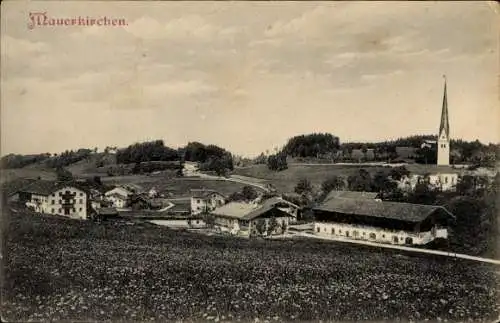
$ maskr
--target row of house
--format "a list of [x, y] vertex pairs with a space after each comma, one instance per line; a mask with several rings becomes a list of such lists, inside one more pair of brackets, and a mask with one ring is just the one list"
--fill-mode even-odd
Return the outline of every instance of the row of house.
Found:
[[[321, 203], [312, 208], [314, 216], [313, 230], [316, 235], [340, 238], [361, 240], [402, 245], [422, 245], [427, 244], [437, 239], [448, 239], [448, 226], [454, 217], [445, 207], [405, 203], [382, 201], [377, 193], [367, 192], [339, 191], [331, 191]], [[230, 202], [217, 207], [214, 201], [203, 204], [214, 218], [214, 224], [223, 231], [242, 236], [250, 236], [260, 234], [281, 234], [286, 232], [289, 226], [295, 222], [300, 212], [300, 207], [279, 197], [275, 197], [259, 202]], [[196, 207], [204, 200], [199, 197], [215, 197], [220, 195], [206, 192], [202, 195], [198, 191], [193, 196], [193, 202]]]
[[[379, 199], [377, 193], [365, 192], [333, 191], [321, 203], [312, 208], [314, 216], [314, 234], [349, 239], [355, 239], [394, 244], [417, 245], [426, 244], [436, 239], [448, 237], [448, 226], [453, 216], [445, 207], [383, 201]], [[248, 202], [226, 202], [225, 195], [211, 190], [193, 190], [189, 206], [191, 215], [195, 217], [207, 212], [213, 216], [214, 224], [222, 230], [238, 235], [249, 236], [260, 234], [281, 234], [287, 231], [288, 227], [296, 221], [300, 213], [300, 207], [280, 197], [274, 197], [260, 201]], [[105, 213], [111, 212], [109, 206], [123, 206], [123, 197], [128, 196], [130, 192], [122, 187], [117, 187], [103, 194], [80, 183], [65, 183], [49, 181], [36, 181], [19, 190], [17, 199], [36, 212], [58, 215], [78, 219], [87, 219], [91, 210], [100, 210]], [[96, 205], [105, 201], [110, 204]]]

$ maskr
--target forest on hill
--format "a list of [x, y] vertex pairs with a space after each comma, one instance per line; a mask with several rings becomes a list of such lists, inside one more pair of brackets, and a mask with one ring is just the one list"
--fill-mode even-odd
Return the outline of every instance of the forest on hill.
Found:
[[[436, 136], [430, 135], [415, 135], [399, 139], [377, 142], [351, 142], [341, 143], [339, 137], [329, 133], [314, 133], [295, 136], [289, 139], [282, 149], [278, 151], [273, 155], [267, 155], [263, 153], [255, 159], [255, 163], [268, 163], [270, 169], [279, 170], [286, 169], [286, 165], [276, 164], [276, 160], [286, 163], [281, 156], [285, 155], [290, 157], [306, 159], [311, 158], [326, 160], [333, 162], [361, 162], [368, 161], [391, 162], [405, 162], [410, 160], [416, 163], [427, 164], [436, 164], [437, 154]], [[479, 141], [450, 140], [450, 159], [453, 164], [461, 163], [494, 168], [496, 160], [500, 160], [500, 144], [484, 144]]]

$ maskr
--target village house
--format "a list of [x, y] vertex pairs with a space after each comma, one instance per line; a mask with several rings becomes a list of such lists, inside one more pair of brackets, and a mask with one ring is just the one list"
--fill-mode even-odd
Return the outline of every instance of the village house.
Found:
[[88, 213], [88, 195], [87, 191], [81, 188], [75, 183], [65, 183], [52, 181], [38, 180], [19, 190], [18, 195], [19, 201], [35, 212], [65, 216], [77, 219], [87, 219]]
[[108, 201], [112, 202], [112, 206], [118, 208], [126, 208], [129, 204], [131, 196], [135, 193], [123, 187], [116, 187], [111, 190], [105, 193], [105, 197]]
[[409, 192], [414, 191], [417, 184], [421, 182], [427, 182], [431, 188], [438, 189], [442, 191], [451, 191], [455, 190], [458, 180], [459, 175], [456, 173], [436, 173], [434, 174], [423, 175], [413, 174], [409, 176], [404, 176], [397, 182], [398, 186], [401, 190]]
[[[227, 231], [233, 234], [244, 236], [257, 235], [263, 233], [268, 235], [273, 234], [280, 234], [286, 232], [291, 219], [294, 218], [288, 213], [280, 209], [280, 205], [272, 203], [265, 203], [261, 205], [252, 203], [238, 202], [231, 202], [214, 210], [212, 214], [214, 217], [215, 225], [224, 231]], [[271, 228], [273, 221], [277, 225], [273, 228]], [[259, 232], [259, 225], [262, 225], [262, 232]]]
[[348, 239], [364, 240], [382, 243], [413, 245], [424, 245], [438, 238], [447, 239], [448, 235], [447, 225], [454, 216], [443, 207], [405, 203], [387, 202], [374, 199], [331, 198], [313, 209], [315, 219], [314, 226], [314, 234], [323, 235]]
[[193, 215], [203, 213], [208, 213], [225, 204], [227, 198], [222, 194], [218, 192], [213, 190], [199, 189], [192, 189], [191, 192], [191, 212]]

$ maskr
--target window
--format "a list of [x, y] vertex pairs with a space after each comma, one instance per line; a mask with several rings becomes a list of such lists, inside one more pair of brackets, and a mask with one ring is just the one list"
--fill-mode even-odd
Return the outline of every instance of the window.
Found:
[[83, 193], [81, 191], [79, 195], [82, 196], [83, 196]]
[[345, 235], [347, 236], [345, 237], [349, 237], [350, 235], [349, 231], [346, 231]]
[[443, 178], [445, 179], [445, 183], [448, 183], [448, 177]]
[[317, 232], [320, 232], [320, 227], [317, 227]]
[[61, 213], [61, 208], [59, 208], [58, 211], [58, 213]]
[[62, 200], [60, 198], [59, 203], [60, 204], [62, 204]]
[[199, 199], [198, 198], [197, 203], [201, 203], [201, 200]]
[[369, 237], [371, 238], [369, 239], [376, 239], [377, 238], [375, 233], [370, 233]]
[[333, 228], [331, 228], [331, 234], [335, 234], [335, 229]]
[[55, 200], [51, 200], [51, 204], [54, 205], [55, 204]]
[[394, 243], [398, 243], [398, 237], [397, 236], [393, 236], [393, 241]]
[[196, 224], [199, 224], [199, 220], [196, 220]]
[[83, 199], [80, 199], [79, 202], [81, 204], [83, 204]]
[[54, 197], [55, 197], [55, 193], [52, 193], [51, 196]]
[[411, 237], [407, 237], [405, 241], [406, 244], [413, 244], [413, 239]]
[[53, 207], [51, 210], [51, 213], [54, 213], [55, 211]]
[[74, 208], [72, 208], [72, 212], [76, 212], [76, 209]]
[[62, 192], [59, 192], [59, 196], [62, 196]]
[[385, 238], [385, 234], [384, 235], [383, 233], [382, 238]]

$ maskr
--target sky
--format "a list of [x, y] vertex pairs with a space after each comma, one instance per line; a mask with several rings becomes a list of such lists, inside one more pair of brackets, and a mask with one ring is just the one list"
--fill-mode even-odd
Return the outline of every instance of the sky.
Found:
[[[386, 140], [416, 134], [436, 134], [439, 126], [445, 73], [447, 81], [451, 137], [486, 142], [500, 142], [500, 111], [498, 87], [499, 56], [498, 49], [498, 6], [491, 2], [107, 2], [4, 1], [2, 5], [1, 36], [1, 154], [59, 152], [69, 149], [115, 146], [123, 147], [135, 142], [163, 139], [167, 146], [177, 147], [193, 141], [219, 145], [234, 153], [249, 156], [284, 145], [287, 139], [295, 135], [316, 132], [329, 132], [339, 137], [341, 142]], [[48, 18], [125, 18], [126, 26], [35, 26], [29, 29], [30, 13], [45, 12]]]

